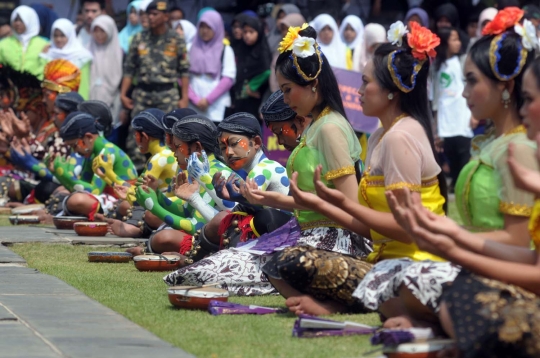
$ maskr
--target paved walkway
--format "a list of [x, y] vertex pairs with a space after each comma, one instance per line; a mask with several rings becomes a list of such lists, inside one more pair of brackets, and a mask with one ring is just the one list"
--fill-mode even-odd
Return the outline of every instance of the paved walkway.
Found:
[[134, 238], [124, 238], [109, 234], [99, 237], [92, 237], [78, 236], [74, 230], [59, 230], [52, 226], [21, 226], [14, 226], [0, 227], [0, 241], [2, 244], [23, 243], [35, 242], [76, 244], [93, 245], [128, 245], [130, 244], [137, 245], [141, 242], [146, 241], [146, 239]]
[[[71, 286], [52, 276], [43, 274], [34, 269], [25, 267], [25, 260], [0, 244], [0, 357], [108, 357], [145, 358], [172, 357], [179, 358], [192, 356], [164, 341], [115, 312], [93, 300]], [[126, 239], [110, 236], [80, 239], [74, 232], [66, 231], [58, 232], [49, 228], [18, 226], [16, 227], [0, 227], [0, 242], [7, 243], [49, 242], [54, 243], [125, 245], [131, 243], [138, 243], [138, 239]]]

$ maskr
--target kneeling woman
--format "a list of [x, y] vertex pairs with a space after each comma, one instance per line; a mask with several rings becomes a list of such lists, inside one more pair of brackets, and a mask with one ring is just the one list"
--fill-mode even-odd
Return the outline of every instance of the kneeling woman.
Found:
[[69, 169], [69, 162], [60, 156], [54, 159], [54, 174], [61, 184], [73, 193], [64, 203], [64, 215], [80, 215], [87, 216], [92, 220], [97, 212], [108, 213], [116, 199], [113, 194], [112, 188], [107, 186], [104, 180], [99, 177], [93, 168], [93, 160], [100, 155], [107, 159], [105, 167], [99, 167], [95, 169], [105, 172], [113, 172], [118, 181], [127, 181], [137, 179], [137, 174], [133, 164], [130, 159], [122, 150], [98, 134], [104, 129], [96, 119], [89, 114], [81, 112], [73, 112], [65, 120], [60, 130], [60, 134], [66, 145], [70, 146], [73, 151], [86, 158], [82, 171], [78, 177]]
[[[350, 124], [347, 120], [336, 79], [326, 57], [319, 51], [316, 42], [308, 51], [297, 54], [292, 52], [294, 38], [288, 35], [282, 43], [281, 52], [276, 64], [277, 77], [286, 102], [297, 114], [305, 118], [311, 114], [314, 119], [310, 127], [303, 133], [301, 141], [290, 157], [286, 169], [289, 178], [296, 170], [303, 189], [314, 191], [312, 179], [314, 171], [318, 163], [322, 163], [325, 177], [325, 185], [334, 188], [346, 195], [357, 190], [358, 181], [356, 174], [361, 151], [359, 143]], [[263, 250], [264, 254], [235, 249], [223, 250], [211, 257], [212, 266], [218, 267], [228, 262], [236, 262], [235, 270], [249, 273], [245, 275], [220, 274], [216, 269], [204, 282], [220, 282], [221, 286], [238, 295], [256, 295], [274, 293], [274, 289], [263, 275], [261, 268], [269, 259], [271, 254], [281, 247], [301, 244], [357, 256], [366, 256], [371, 250], [362, 238], [329, 218], [314, 211], [309, 207], [297, 205], [292, 197], [276, 192], [259, 190], [256, 183], [248, 179], [241, 193], [251, 204], [267, 206], [295, 213], [294, 225], [290, 235], [282, 235], [279, 240], [270, 240]], [[304, 29], [296, 28], [291, 30], [291, 34], [299, 32], [305, 42], [309, 43], [317, 37], [314, 29], [305, 25]], [[188, 280], [179, 273], [175, 276], [171, 275], [165, 279], [168, 284], [191, 284], [192, 280]], [[271, 234], [260, 237], [258, 241], [274, 238]], [[194, 264], [203, 266], [208, 263], [206, 259]]]
[[[264, 268], [271, 281], [287, 300], [290, 310], [296, 313], [327, 314], [338, 311], [362, 311], [370, 307], [353, 297], [353, 292], [371, 268], [371, 264], [382, 260], [405, 257], [417, 261], [427, 260], [442, 261], [438, 257], [419, 249], [393, 218], [386, 200], [385, 191], [407, 187], [421, 195], [423, 204], [432, 212], [443, 216], [446, 190], [444, 176], [435, 158], [430, 114], [427, 95], [427, 81], [429, 70], [429, 56], [435, 55], [433, 49], [438, 43], [438, 38], [428, 30], [417, 25], [412, 28], [406, 39], [389, 39], [393, 43], [403, 42], [402, 46], [390, 44], [381, 45], [376, 51], [372, 61], [368, 62], [363, 73], [363, 83], [359, 91], [365, 115], [379, 117], [383, 126], [369, 138], [366, 168], [358, 190], [358, 202], [345, 193], [328, 188], [320, 178], [321, 168], [315, 169], [315, 180], [311, 177], [311, 186], [317, 195], [309, 193], [300, 174], [292, 182], [291, 190], [297, 205], [311, 207], [352, 231], [369, 238], [373, 241], [374, 251], [367, 259], [369, 263], [350, 257], [312, 248], [290, 248], [275, 256]], [[338, 263], [336, 267], [345, 268], [337, 271], [324, 269], [318, 264]], [[365, 300], [377, 299], [376, 292], [367, 292]], [[428, 39], [432, 47], [425, 48], [418, 38]], [[372, 285], [374, 289], [382, 290], [385, 285]]]

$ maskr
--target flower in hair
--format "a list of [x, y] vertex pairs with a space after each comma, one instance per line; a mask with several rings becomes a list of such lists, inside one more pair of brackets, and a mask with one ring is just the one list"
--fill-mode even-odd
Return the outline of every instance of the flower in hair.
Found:
[[508, 7], [500, 10], [492, 21], [486, 25], [482, 31], [482, 35], [497, 35], [502, 33], [518, 24], [524, 15], [524, 11], [516, 7]]
[[293, 53], [297, 56], [301, 58], [305, 58], [311, 56], [315, 53], [315, 40], [312, 38], [300, 36], [294, 40], [292, 48]]
[[280, 43], [280, 45], [278, 49], [279, 53], [282, 53], [286, 51], [292, 50], [293, 44], [295, 40], [299, 37], [299, 32], [305, 29], [309, 26], [307, 23], [303, 23], [302, 27], [289, 27], [288, 31], [286, 35]]
[[413, 21], [410, 23], [411, 31], [407, 37], [407, 41], [412, 50], [412, 56], [419, 60], [424, 60], [428, 57], [435, 57], [436, 53], [435, 49], [440, 43], [440, 38], [428, 29]]
[[514, 26], [514, 30], [517, 34], [521, 36], [522, 40], [522, 44], [529, 52], [538, 47], [538, 39], [536, 33], [536, 29], [534, 25], [531, 21], [525, 19], [522, 25], [518, 24]]
[[402, 46], [403, 36], [408, 33], [408, 31], [405, 25], [400, 21], [398, 21], [392, 24], [387, 32], [387, 37], [388, 41], [394, 45]]

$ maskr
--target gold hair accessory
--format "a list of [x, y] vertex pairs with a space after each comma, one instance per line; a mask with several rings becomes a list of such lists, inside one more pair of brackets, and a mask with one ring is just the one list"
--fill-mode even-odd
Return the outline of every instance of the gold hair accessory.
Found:
[[494, 75], [498, 80], [503, 81], [508, 81], [512, 80], [520, 74], [522, 70], [527, 59], [528, 53], [526, 49], [523, 45], [521, 41], [518, 41], [517, 44], [519, 48], [519, 55], [517, 60], [517, 64], [513, 72], [509, 75], [501, 74], [499, 70], [498, 64], [501, 59], [501, 55], [499, 51], [505, 38], [508, 36], [508, 31], [496, 36], [492, 40], [490, 44], [489, 57], [490, 66]]
[[394, 63], [396, 55], [404, 51], [405, 50], [396, 50], [388, 55], [387, 66], [391, 76], [394, 83], [398, 88], [401, 92], [408, 93], [413, 90], [416, 84], [416, 78], [423, 65], [426, 60], [415, 60], [413, 71], [410, 78], [410, 86], [405, 84], [400, 76]]
[[48, 80], [44, 80], [41, 84], [41, 87], [44, 88], [60, 93], [68, 93], [72, 91], [73, 90], [69, 87], [60, 85], [52, 81]]

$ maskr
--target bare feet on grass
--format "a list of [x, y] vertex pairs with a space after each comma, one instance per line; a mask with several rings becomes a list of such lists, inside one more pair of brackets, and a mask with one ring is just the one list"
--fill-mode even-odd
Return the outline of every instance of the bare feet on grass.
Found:
[[141, 232], [139, 227], [132, 225], [126, 223], [116, 219], [112, 219], [108, 218], [101, 214], [96, 214], [96, 218], [101, 221], [107, 222], [108, 226], [109, 233], [116, 235], [120, 237], [131, 237], [136, 238], [141, 236]]
[[328, 315], [345, 312], [345, 307], [337, 302], [323, 302], [319, 301], [308, 295], [301, 296], [291, 297], [286, 300], [286, 304], [290, 311], [291, 312], [297, 315], [301, 315], [304, 314], [316, 316], [324, 315]]

